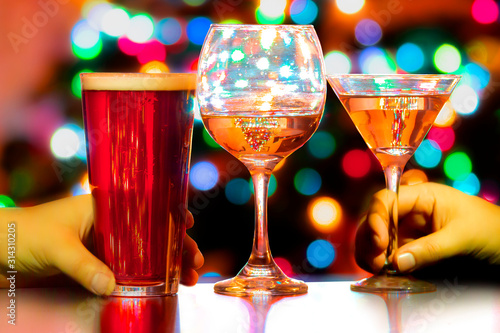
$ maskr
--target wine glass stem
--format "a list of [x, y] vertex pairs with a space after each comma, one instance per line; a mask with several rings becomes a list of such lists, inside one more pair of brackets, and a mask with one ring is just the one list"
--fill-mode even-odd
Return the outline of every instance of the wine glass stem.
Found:
[[248, 262], [249, 264], [258, 265], [268, 265], [273, 262], [270, 251], [268, 238], [267, 221], [267, 209], [268, 185], [271, 174], [271, 172], [260, 168], [256, 170], [250, 170], [254, 186], [255, 198], [255, 229], [252, 253]]
[[393, 256], [398, 247], [398, 200], [400, 180], [403, 167], [396, 165], [389, 165], [384, 168], [385, 177], [386, 179], [388, 218], [388, 229], [389, 241], [386, 253], [386, 258], [383, 271], [388, 274], [395, 274], [396, 270], [392, 263]]

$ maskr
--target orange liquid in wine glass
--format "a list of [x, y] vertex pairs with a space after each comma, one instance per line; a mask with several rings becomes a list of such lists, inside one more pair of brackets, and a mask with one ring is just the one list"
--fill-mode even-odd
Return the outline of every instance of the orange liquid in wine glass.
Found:
[[244, 116], [239, 115], [209, 116], [203, 116], [204, 124], [214, 140], [234, 156], [243, 162], [264, 159], [275, 159], [279, 161], [301, 147], [312, 135], [318, 126], [322, 114], [308, 115], [294, 115], [290, 116], [276, 115], [268, 115]]

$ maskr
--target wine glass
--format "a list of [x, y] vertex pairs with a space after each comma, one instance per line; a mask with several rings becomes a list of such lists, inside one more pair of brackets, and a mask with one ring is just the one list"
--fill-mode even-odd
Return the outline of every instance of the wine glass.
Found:
[[387, 194], [389, 244], [386, 253], [385, 265], [379, 274], [351, 285], [351, 290], [371, 292], [385, 292], [390, 291], [414, 293], [435, 291], [436, 287], [429, 282], [417, 280], [413, 277], [398, 275], [392, 264], [392, 257], [398, 246], [398, 193], [401, 175], [405, 166], [431, 127], [441, 109], [461, 77], [456, 75], [327, 75], [328, 80], [365, 142], [381, 164], [385, 174]]
[[243, 163], [250, 172], [255, 190], [255, 230], [252, 252], [248, 261], [236, 277], [215, 284], [215, 292], [235, 296], [251, 296], [255, 294], [282, 295], [302, 294], [307, 292], [307, 286], [304, 282], [288, 278], [274, 262], [269, 247], [267, 227], [267, 206], [268, 182], [275, 165], [303, 145], [317, 129], [323, 112], [327, 86], [324, 71], [323, 57], [319, 41], [313, 26], [293, 25], [224, 25], [216, 24], [211, 26], [204, 43], [198, 65], [197, 96], [201, 114], [205, 127], [217, 143]]

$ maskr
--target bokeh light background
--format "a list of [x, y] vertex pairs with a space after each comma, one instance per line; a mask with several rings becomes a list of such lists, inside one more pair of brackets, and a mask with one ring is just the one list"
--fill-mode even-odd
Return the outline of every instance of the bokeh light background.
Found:
[[[46, 80], [50, 83], [30, 97], [24, 118], [5, 115], [11, 112], [1, 103], [3, 116], [22, 124], [1, 135], [0, 207], [26, 206], [69, 195], [78, 195], [89, 191], [80, 100], [79, 73], [100, 71], [151, 72], [195, 72], [202, 43], [211, 23], [314, 24], [321, 41], [328, 73], [445, 73], [462, 74], [463, 78], [420, 147], [407, 165], [405, 179], [410, 183], [428, 180], [443, 183], [496, 204], [500, 198], [500, 97], [500, 43], [499, 2], [491, 0], [460, 1], [446, 0], [397, 1], [331, 0], [266, 0], [254, 1], [232, 0], [168, 0], [104, 2], [91, 0], [78, 2], [78, 18], [68, 17], [71, 28], [62, 42], [72, 52], [69, 57], [59, 61]], [[269, 195], [269, 232], [272, 251], [283, 270], [290, 275], [315, 274], [353, 275], [362, 272], [353, 259], [354, 236], [359, 216], [366, 207], [371, 195], [385, 186], [380, 165], [369, 151], [333, 92], [329, 90], [325, 113], [318, 130], [308, 143], [278, 166], [271, 181]], [[208, 276], [233, 275], [243, 266], [251, 249], [254, 223], [253, 189], [248, 170], [212, 140], [197, 114], [194, 131], [190, 183], [189, 205], [197, 223], [190, 232], [205, 255], [206, 263], [201, 273]]]

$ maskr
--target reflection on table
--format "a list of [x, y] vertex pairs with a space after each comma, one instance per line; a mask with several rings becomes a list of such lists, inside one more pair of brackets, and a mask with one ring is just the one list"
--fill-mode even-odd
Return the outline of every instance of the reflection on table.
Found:
[[422, 294], [373, 294], [352, 292], [349, 287], [350, 282], [310, 282], [308, 295], [292, 297], [272, 297], [264, 295], [248, 298], [241, 298], [218, 295], [213, 292], [213, 283], [200, 283], [194, 287], [181, 287], [178, 296], [151, 298], [99, 298], [81, 289], [59, 288], [33, 289], [17, 289], [16, 294], [16, 327], [7, 324], [6, 309], [9, 299], [6, 292], [0, 293], [0, 332], [107, 332], [212, 332], [216, 333], [301, 332], [494, 332], [500, 332], [500, 288], [496, 286], [486, 286], [463, 284], [457, 280], [446, 280], [438, 284], [438, 292]]

